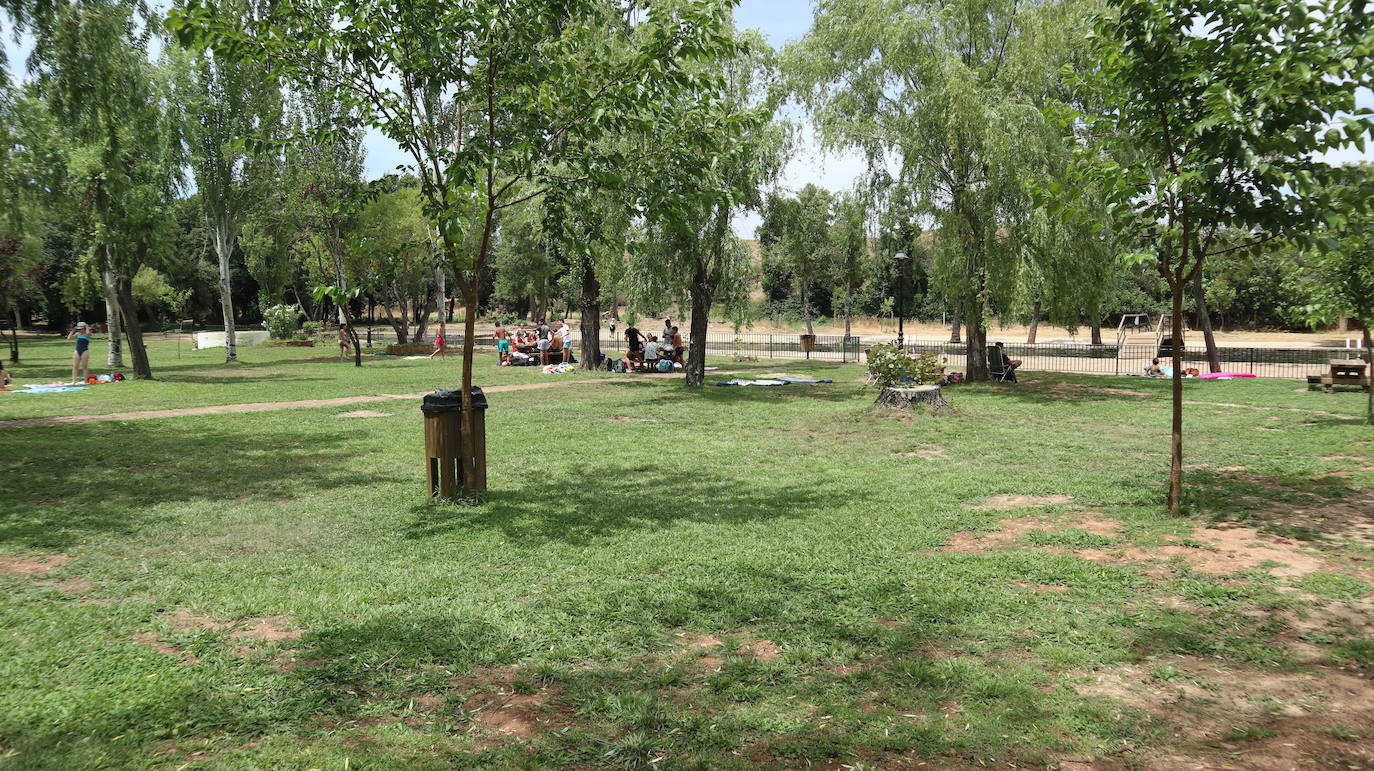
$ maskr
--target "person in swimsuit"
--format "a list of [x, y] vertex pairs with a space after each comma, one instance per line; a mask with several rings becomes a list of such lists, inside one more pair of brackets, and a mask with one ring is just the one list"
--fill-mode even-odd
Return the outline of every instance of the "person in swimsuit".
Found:
[[351, 345], [347, 323], [342, 323], [338, 329], [338, 342], [341, 358], [346, 357], [349, 352]]
[[446, 359], [446, 343], [445, 339], [446, 331], [445, 323], [441, 322], [434, 338], [434, 345], [435, 349], [428, 358], [432, 359], [436, 354]]
[[[76, 346], [73, 356], [72, 373], [72, 384], [84, 384], [89, 376], [89, 364], [90, 330], [86, 322], [78, 322], [66, 338], [71, 339], [75, 338]], [[80, 374], [78, 380], [78, 370]]]
[[496, 341], [498, 354], [503, 356], [510, 353], [511, 347], [510, 336], [508, 332], [499, 320], [495, 326], [494, 335]]

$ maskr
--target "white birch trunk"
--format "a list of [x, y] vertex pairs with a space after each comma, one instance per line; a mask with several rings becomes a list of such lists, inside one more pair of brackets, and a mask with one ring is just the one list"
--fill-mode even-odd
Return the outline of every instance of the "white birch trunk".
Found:
[[230, 269], [230, 258], [234, 241], [233, 227], [226, 217], [213, 225], [213, 240], [219, 263], [219, 285], [223, 322], [225, 330], [226, 362], [237, 362], [236, 338]]
[[114, 268], [112, 248], [105, 244], [106, 263], [102, 271], [103, 290], [106, 307], [108, 334], [107, 366], [111, 368], [123, 368], [122, 347], [122, 320], [118, 309], [119, 307], [115, 293], [116, 274]]

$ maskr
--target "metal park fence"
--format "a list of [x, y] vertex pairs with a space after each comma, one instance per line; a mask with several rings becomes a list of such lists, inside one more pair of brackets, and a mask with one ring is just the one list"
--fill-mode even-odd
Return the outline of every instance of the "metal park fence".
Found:
[[[1033, 371], [1109, 375], [1141, 374], [1156, 356], [1167, 366], [1169, 360], [1149, 344], [1099, 345], [1054, 342], [1037, 344], [1005, 343], [1007, 356], [1022, 360], [1022, 371]], [[865, 348], [892, 340], [888, 337], [817, 335], [808, 354], [800, 334], [750, 334], [708, 333], [705, 351], [713, 355], [733, 355], [763, 359], [813, 359], [841, 362], [862, 362]], [[1242, 347], [1234, 346], [1218, 348], [1223, 370], [1269, 378], [1300, 379], [1329, 372], [1331, 359], [1357, 358], [1361, 352], [1354, 349]], [[904, 347], [912, 354], [933, 353], [950, 369], [961, 370], [967, 366], [965, 346], [961, 343], [909, 340]], [[387, 326], [357, 330], [365, 345], [380, 347], [397, 341], [393, 330]], [[1185, 366], [1207, 370], [1206, 351], [1199, 345], [1185, 350]], [[612, 356], [625, 352], [626, 342], [604, 330], [601, 338], [602, 350]], [[462, 345], [463, 335], [452, 332], [445, 337], [451, 350]], [[477, 346], [494, 346], [494, 339], [487, 333], [476, 338]]]

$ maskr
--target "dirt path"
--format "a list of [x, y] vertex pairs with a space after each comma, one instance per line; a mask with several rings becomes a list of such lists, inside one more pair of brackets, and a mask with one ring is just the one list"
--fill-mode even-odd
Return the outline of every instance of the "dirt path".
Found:
[[[250, 413], [293, 409], [343, 406], [422, 398], [425, 393], [366, 395], [325, 399], [256, 403], [247, 403], [90, 415], [61, 416], [0, 421], [0, 428], [16, 428], [117, 421], [125, 421], [176, 417]], [[597, 378], [494, 386], [483, 388], [485, 393], [494, 393], [533, 390], [591, 384], [630, 382], [623, 378]], [[681, 376], [680, 372], [659, 374], [642, 374], [635, 378], [668, 379]], [[709, 376], [738, 375], [739, 371], [712, 371]]]

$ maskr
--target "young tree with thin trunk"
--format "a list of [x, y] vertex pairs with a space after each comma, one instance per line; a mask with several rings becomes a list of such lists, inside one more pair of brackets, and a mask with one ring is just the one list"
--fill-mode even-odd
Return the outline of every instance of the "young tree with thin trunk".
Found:
[[1121, 145], [1111, 157], [1092, 149], [1084, 153], [1081, 167], [1091, 186], [1106, 193], [1109, 210], [1120, 218], [1113, 230], [1134, 241], [1140, 260], [1152, 262], [1170, 289], [1173, 363], [1171, 446], [1167, 508], [1177, 515], [1183, 508], [1183, 326], [1185, 297], [1209, 256], [1251, 247], [1282, 233], [1303, 233], [1324, 220], [1334, 204], [1326, 183], [1332, 169], [1319, 159], [1323, 152], [1362, 142], [1371, 131], [1370, 111], [1356, 108], [1355, 91], [1374, 82], [1374, 25], [1367, 23], [1361, 0], [1319, 0], [1297, 4], [1283, 0], [1107, 0], [1111, 13], [1099, 22], [1096, 34], [1110, 112], [1095, 121], [1094, 132], [1120, 138]]

